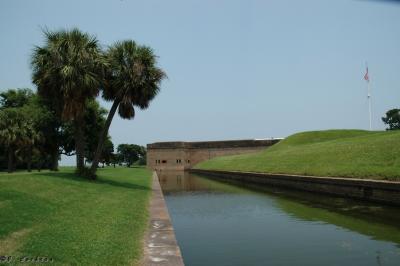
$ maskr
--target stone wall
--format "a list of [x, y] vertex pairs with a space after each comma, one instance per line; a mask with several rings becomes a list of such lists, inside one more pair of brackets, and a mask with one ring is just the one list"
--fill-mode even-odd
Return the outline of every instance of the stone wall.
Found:
[[190, 169], [199, 162], [220, 156], [233, 155], [258, 152], [280, 141], [280, 139], [270, 139], [266, 140], [241, 140], [198, 142], [161, 142], [149, 144], [147, 146], [147, 168], [154, 170], [185, 170]]

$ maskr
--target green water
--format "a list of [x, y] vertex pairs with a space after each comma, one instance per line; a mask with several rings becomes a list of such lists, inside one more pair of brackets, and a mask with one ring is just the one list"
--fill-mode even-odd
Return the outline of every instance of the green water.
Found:
[[250, 187], [240, 183], [233, 183], [181, 172], [161, 172], [159, 177], [181, 251], [186, 265], [341, 265], [400, 265], [400, 208], [396, 208], [341, 198], [324, 196], [317, 194], [271, 188]]

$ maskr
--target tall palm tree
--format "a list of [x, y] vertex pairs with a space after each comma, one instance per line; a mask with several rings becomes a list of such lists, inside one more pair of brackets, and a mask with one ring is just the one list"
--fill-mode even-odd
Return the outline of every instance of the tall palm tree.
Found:
[[68, 120], [74, 123], [75, 144], [77, 159], [77, 168], [80, 172], [84, 166], [84, 156], [85, 138], [83, 129], [84, 127], [84, 112], [86, 103], [88, 99], [92, 99], [97, 96], [102, 83], [104, 70], [107, 65], [96, 38], [86, 33], [83, 33], [77, 29], [68, 30], [64, 30], [55, 32], [46, 31], [44, 32], [46, 39], [45, 45], [41, 47], [35, 47], [32, 57], [33, 81], [37, 86], [39, 95], [52, 101], [55, 111], [60, 115], [63, 120]]
[[103, 90], [103, 99], [110, 101], [114, 101], [108, 115], [104, 128], [100, 134], [98, 143], [91, 169], [92, 177], [95, 178], [95, 174], [107, 134], [113, 118], [117, 110], [119, 115], [124, 119], [133, 119], [135, 114], [134, 106], [143, 109], [147, 109], [151, 101], [159, 93], [161, 80], [166, 77], [165, 73], [156, 66], [157, 61], [152, 49], [146, 46], [137, 45], [133, 40], [126, 40], [128, 41], [118, 42], [107, 50], [106, 56], [108, 60], [109, 66], [106, 76], [105, 86]]

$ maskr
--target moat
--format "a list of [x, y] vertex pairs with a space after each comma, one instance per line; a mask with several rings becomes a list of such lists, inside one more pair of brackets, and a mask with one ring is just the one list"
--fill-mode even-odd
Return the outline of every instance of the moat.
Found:
[[159, 172], [159, 178], [185, 264], [189, 265], [400, 265], [400, 208], [342, 198], [269, 187], [250, 186], [240, 183], [228, 182], [184, 172], [170, 171]]

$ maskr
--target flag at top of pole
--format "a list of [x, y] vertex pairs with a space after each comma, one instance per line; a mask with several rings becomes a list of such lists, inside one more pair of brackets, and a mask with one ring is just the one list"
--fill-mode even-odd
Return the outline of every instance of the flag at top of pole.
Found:
[[366, 72], [364, 76], [364, 78], [368, 83], [369, 81], [368, 67], [368, 65], [366, 68]]

